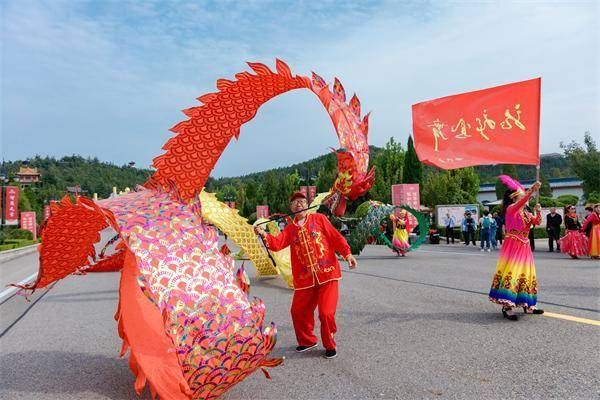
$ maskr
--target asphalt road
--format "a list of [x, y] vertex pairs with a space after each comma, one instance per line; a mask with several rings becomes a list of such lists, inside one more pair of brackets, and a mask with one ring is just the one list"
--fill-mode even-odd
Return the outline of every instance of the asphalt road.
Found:
[[[486, 300], [498, 253], [481, 253], [472, 246], [425, 246], [404, 258], [396, 258], [384, 247], [368, 246], [359, 259], [359, 269], [344, 272], [338, 315], [338, 359], [322, 359], [322, 348], [301, 355], [294, 352], [295, 340], [289, 314], [291, 294], [280, 279], [252, 279], [251, 295], [261, 297], [267, 305], [267, 320], [278, 323], [278, 341], [273, 356], [286, 356], [284, 365], [270, 370], [272, 378], [269, 382], [257, 372], [225, 394], [222, 399], [562, 399], [596, 399], [600, 396], [600, 327], [584, 320], [600, 320], [600, 261], [570, 260], [557, 253], [535, 252], [540, 287], [539, 306], [552, 313], [582, 318], [579, 322], [544, 316], [526, 316], [516, 323], [503, 319], [497, 306]], [[118, 272], [69, 277], [47, 292], [38, 293], [30, 303], [17, 296], [0, 306], [3, 325], [9, 327], [0, 340], [2, 373], [0, 399], [134, 399], [133, 380], [126, 361], [118, 358], [120, 343], [113, 318], [117, 302]], [[22, 257], [23, 272], [36, 263], [31, 257]]]

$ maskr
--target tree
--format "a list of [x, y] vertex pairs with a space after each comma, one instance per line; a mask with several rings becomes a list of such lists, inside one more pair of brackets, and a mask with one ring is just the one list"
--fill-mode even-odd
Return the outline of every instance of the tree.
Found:
[[474, 168], [470, 167], [449, 171], [440, 171], [434, 170], [429, 173], [426, 178], [421, 195], [422, 202], [428, 206], [433, 207], [443, 204], [471, 204], [476, 202], [476, 198], [479, 188], [479, 177], [475, 172]]
[[552, 192], [550, 184], [545, 174], [540, 174], [540, 178], [541, 186], [539, 191], [539, 195], [542, 196], [548, 197], [552, 197]]
[[600, 192], [600, 153], [597, 148], [597, 146], [590, 133], [586, 132], [584, 136], [584, 142], [585, 148], [578, 143], [573, 141], [566, 145], [561, 142], [560, 146], [563, 150], [568, 161], [571, 169], [582, 182], [584, 197], [588, 198], [589, 195], [594, 192]]
[[317, 178], [315, 184], [319, 193], [329, 191], [333, 185], [337, 177], [337, 171], [336, 158], [332, 153], [326, 157], [325, 161], [324, 166], [319, 169], [317, 174]]
[[[517, 169], [515, 165], [509, 164], [503, 164], [502, 169], [502, 174], [510, 176], [515, 179], [518, 179]], [[505, 191], [507, 189], [503, 183], [498, 179], [496, 179], [495, 189], [497, 198], [502, 199]]]
[[409, 135], [408, 140], [407, 146], [407, 150], [404, 159], [404, 170], [403, 183], [417, 183], [422, 185], [423, 181], [423, 168], [422, 164], [419, 159], [414, 148], [413, 140], [411, 135]]
[[400, 143], [397, 143], [392, 136], [386, 144], [385, 149], [372, 160], [372, 164], [375, 168], [375, 181], [371, 191], [372, 196], [376, 199], [385, 203], [391, 203], [391, 185], [403, 182], [403, 174], [405, 153]]

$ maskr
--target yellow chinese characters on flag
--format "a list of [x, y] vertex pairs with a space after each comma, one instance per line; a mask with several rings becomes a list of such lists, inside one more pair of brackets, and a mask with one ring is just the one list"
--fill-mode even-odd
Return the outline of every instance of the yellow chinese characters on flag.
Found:
[[516, 164], [539, 165], [539, 139], [541, 78], [529, 80], [441, 98], [412, 105], [413, 129], [415, 150], [422, 162], [445, 169], [451, 169], [477, 165], [502, 164]]

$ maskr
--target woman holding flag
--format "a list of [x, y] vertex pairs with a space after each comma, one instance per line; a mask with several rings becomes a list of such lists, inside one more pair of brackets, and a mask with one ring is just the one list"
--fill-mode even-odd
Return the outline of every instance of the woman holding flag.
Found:
[[506, 235], [504, 244], [501, 249], [489, 296], [490, 301], [501, 305], [503, 316], [508, 319], [515, 321], [519, 319], [512, 309], [518, 307], [523, 307], [525, 314], [542, 314], [543, 310], [535, 308], [537, 300], [537, 281], [535, 267], [532, 252], [529, 245], [528, 234], [531, 226], [536, 225], [541, 218], [541, 209], [538, 203], [535, 208], [535, 215], [524, 210], [532, 194], [537, 191], [541, 185], [539, 181], [534, 183], [530, 189], [524, 190], [520, 183], [506, 175], [500, 175], [500, 179], [509, 189], [505, 192], [502, 211], [505, 215], [506, 227]]

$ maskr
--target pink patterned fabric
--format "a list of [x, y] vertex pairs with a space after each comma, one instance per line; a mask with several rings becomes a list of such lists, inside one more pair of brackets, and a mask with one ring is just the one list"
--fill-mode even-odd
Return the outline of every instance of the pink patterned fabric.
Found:
[[[112, 211], [120, 228], [122, 237], [136, 257], [139, 270], [139, 285], [144, 294], [157, 306], [164, 318], [164, 329], [172, 340], [174, 349], [194, 398], [208, 399], [217, 397], [230, 387], [261, 366], [272, 366], [282, 361], [265, 359], [276, 342], [276, 330], [273, 323], [263, 329], [265, 306], [259, 298], [250, 302], [245, 291], [241, 289], [235, 274], [233, 259], [218, 250], [218, 234], [213, 228], [202, 224], [198, 204], [187, 205], [170, 199], [169, 195], [152, 190], [142, 190], [112, 199], [99, 202], [102, 207]], [[244, 277], [243, 270], [238, 276]], [[247, 276], [243, 283], [247, 286]]]

